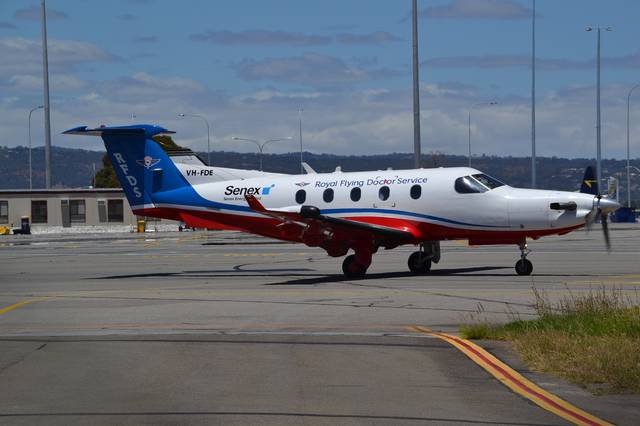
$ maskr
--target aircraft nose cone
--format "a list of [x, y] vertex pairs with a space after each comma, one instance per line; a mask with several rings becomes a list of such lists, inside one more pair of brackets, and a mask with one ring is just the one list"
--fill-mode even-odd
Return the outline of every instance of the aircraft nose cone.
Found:
[[604, 198], [604, 197], [599, 200], [598, 201], [598, 206], [602, 211], [606, 213], [610, 213], [614, 212], [620, 208], [621, 206], [618, 202], [612, 199]]

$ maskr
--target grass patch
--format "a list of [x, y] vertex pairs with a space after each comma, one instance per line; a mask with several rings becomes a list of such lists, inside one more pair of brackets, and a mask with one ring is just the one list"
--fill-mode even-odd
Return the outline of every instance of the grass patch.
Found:
[[583, 295], [566, 297], [553, 303], [542, 294], [534, 290], [538, 319], [525, 321], [516, 319], [502, 326], [479, 321], [461, 326], [460, 331], [465, 338], [478, 339], [509, 340], [513, 342], [515, 348], [533, 369], [558, 375], [598, 393], [620, 393], [627, 392], [640, 393], [640, 307], [630, 299], [624, 296], [621, 290], [607, 290], [603, 289]]

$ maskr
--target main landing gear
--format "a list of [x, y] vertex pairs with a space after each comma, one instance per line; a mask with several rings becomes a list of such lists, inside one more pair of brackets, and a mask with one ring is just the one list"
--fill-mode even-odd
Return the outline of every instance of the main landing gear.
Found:
[[521, 253], [521, 259], [517, 261], [515, 265], [515, 269], [517, 274], [527, 276], [531, 274], [533, 270], [533, 266], [531, 262], [527, 259], [527, 255], [531, 252], [528, 248], [526, 241], [522, 241], [519, 246]]
[[356, 251], [356, 253], [348, 256], [344, 259], [342, 266], [343, 271], [344, 275], [348, 278], [361, 278], [365, 276], [367, 270], [371, 263], [372, 259], [372, 253], [365, 251]]
[[432, 263], [438, 263], [440, 259], [440, 246], [439, 241], [430, 241], [421, 243], [420, 250], [411, 254], [408, 260], [408, 266], [410, 271], [416, 274], [424, 274], [430, 271]]

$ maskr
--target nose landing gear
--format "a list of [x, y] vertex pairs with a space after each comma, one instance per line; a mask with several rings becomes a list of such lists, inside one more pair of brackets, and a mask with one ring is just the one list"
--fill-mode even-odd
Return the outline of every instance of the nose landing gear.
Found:
[[421, 243], [420, 250], [411, 254], [408, 260], [408, 266], [410, 271], [417, 274], [424, 274], [430, 271], [432, 263], [438, 263], [440, 259], [440, 246], [439, 241], [428, 241]]
[[519, 246], [521, 253], [521, 259], [516, 262], [515, 266], [515, 270], [518, 275], [522, 275], [527, 276], [531, 274], [533, 270], [533, 266], [531, 262], [527, 259], [527, 255], [532, 251], [527, 247], [526, 241], [522, 241]]
[[417, 251], [412, 253], [408, 259], [408, 266], [410, 271], [417, 274], [421, 274], [429, 272], [431, 268], [432, 261], [427, 256], [423, 251]]

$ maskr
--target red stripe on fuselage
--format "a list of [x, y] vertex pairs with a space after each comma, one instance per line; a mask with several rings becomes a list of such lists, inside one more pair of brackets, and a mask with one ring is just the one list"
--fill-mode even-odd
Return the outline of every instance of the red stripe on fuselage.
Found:
[[[471, 243], [476, 245], [493, 244], [517, 244], [527, 237], [536, 239], [547, 235], [565, 234], [582, 227], [582, 224], [564, 228], [537, 230], [485, 230], [458, 228], [425, 222], [396, 218], [376, 216], [349, 216], [344, 219], [379, 225], [411, 232], [416, 238], [416, 242], [431, 240], [462, 240], [469, 239]], [[275, 226], [282, 223], [276, 219], [264, 216], [258, 216], [240, 215], [220, 212], [183, 209], [163, 207], [134, 210], [135, 214], [183, 221], [189, 226], [211, 229], [225, 229], [240, 230], [256, 234], [289, 241], [302, 242], [298, 237], [282, 234], [280, 229]]]

